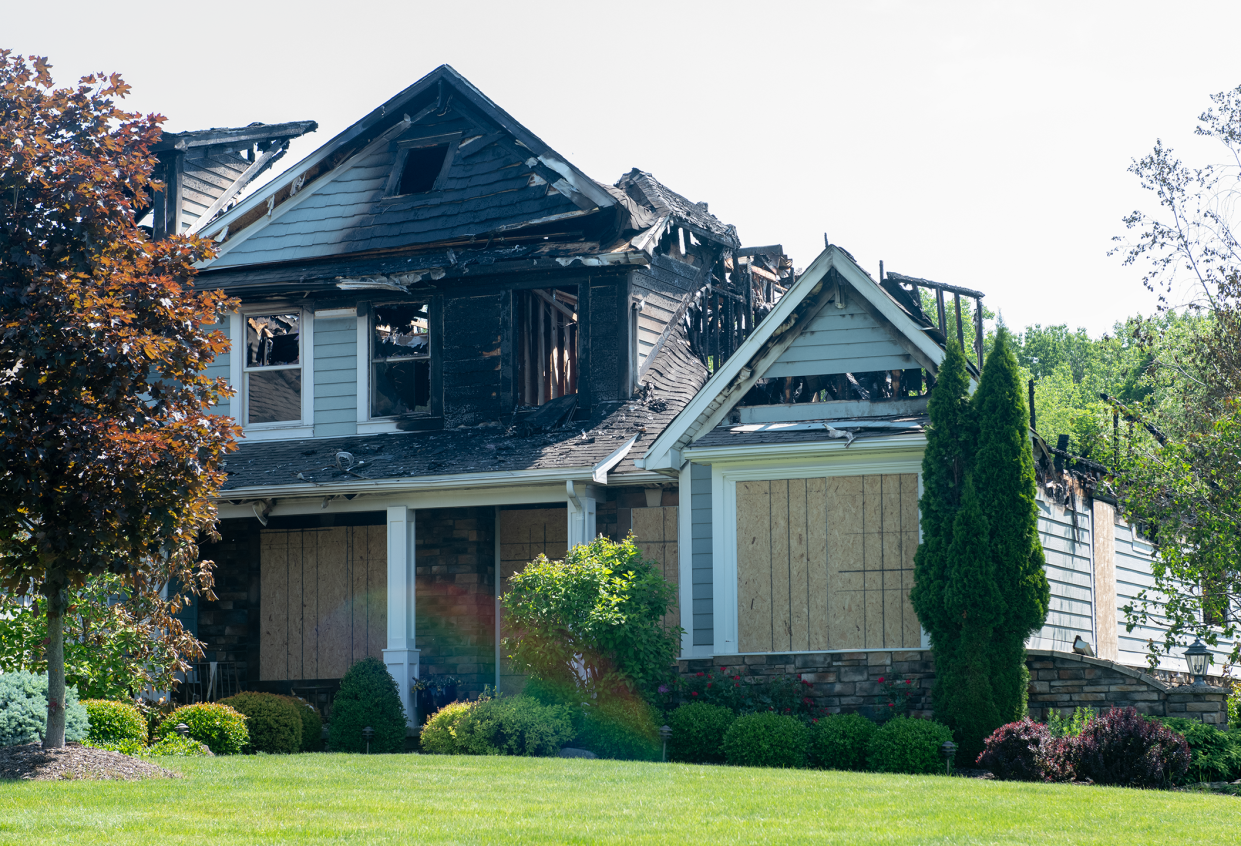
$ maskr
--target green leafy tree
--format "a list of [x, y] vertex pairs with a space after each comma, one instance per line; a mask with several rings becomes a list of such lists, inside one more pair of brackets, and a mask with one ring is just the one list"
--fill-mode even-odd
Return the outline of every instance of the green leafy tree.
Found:
[[[0, 62], [0, 589], [17, 596], [39, 596], [47, 617], [48, 718], [44, 746], [62, 747], [65, 736], [64, 620], [73, 591], [101, 572], [123, 577], [129, 594], [151, 597], [174, 579], [190, 592], [211, 597], [211, 562], [199, 562], [197, 540], [213, 531], [217, 513], [210, 499], [225, 479], [218, 463], [232, 444], [234, 424], [208, 410], [228, 393], [222, 381], [206, 378], [204, 368], [228, 346], [224, 334], [207, 330], [230, 304], [221, 292], [193, 292], [194, 263], [212, 254], [209, 242], [180, 237], [152, 243], [136, 223], [136, 214], [153, 189], [151, 145], [160, 137], [160, 117], [125, 112], [116, 105], [129, 88], [117, 74], [85, 76], [76, 87], [55, 90], [46, 59], [24, 60], [3, 49]], [[148, 603], [151, 625], [179, 632], [179, 596], [168, 603]]]
[[664, 625], [663, 617], [675, 603], [675, 589], [650, 562], [644, 560], [631, 535], [619, 544], [603, 537], [571, 549], [563, 561], [552, 561], [541, 555], [509, 579], [509, 590], [502, 598], [508, 635], [503, 642], [512, 659], [536, 679], [574, 699], [588, 701], [602, 695], [637, 693], [653, 699], [657, 685], [666, 680], [679, 649], [682, 629]]
[[1025, 660], [1025, 640], [1044, 624], [1051, 598], [1042, 546], [1037, 531], [1036, 486], [1025, 387], [1005, 332], [1000, 332], [985, 364], [979, 386], [972, 401], [978, 419], [978, 437], [972, 477], [988, 530], [987, 541], [1001, 602], [992, 641], [991, 660], [995, 699], [1002, 721], [1019, 720], [1026, 712], [1028, 676]]

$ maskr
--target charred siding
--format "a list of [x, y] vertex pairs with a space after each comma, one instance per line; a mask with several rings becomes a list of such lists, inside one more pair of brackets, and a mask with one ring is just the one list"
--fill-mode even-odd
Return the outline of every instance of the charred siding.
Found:
[[502, 388], [501, 351], [502, 319], [506, 311], [503, 307], [507, 292], [473, 296], [445, 297], [443, 311], [442, 356], [444, 424], [446, 428], [477, 425], [487, 421], [497, 420], [502, 412], [500, 401]]

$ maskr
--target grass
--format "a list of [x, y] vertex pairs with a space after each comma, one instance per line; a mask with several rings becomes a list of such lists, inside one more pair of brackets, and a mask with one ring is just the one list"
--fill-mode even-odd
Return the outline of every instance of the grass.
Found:
[[1218, 843], [1241, 842], [1241, 800], [1227, 796], [1058, 785], [987, 782], [968, 779], [552, 759], [322, 755], [169, 759], [185, 778], [134, 783], [85, 782], [35, 783], [0, 782], [0, 843], [150, 844], [395, 843], [985, 843], [1166, 844], [1198, 839]]

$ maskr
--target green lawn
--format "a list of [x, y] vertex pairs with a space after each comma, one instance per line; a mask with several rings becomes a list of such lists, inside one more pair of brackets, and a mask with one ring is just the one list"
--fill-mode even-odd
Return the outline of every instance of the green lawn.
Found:
[[551, 759], [319, 755], [178, 760], [173, 764], [186, 778], [135, 783], [84, 782], [36, 783], [0, 782], [0, 843], [243, 844], [349, 842], [388, 843], [774, 843], [1034, 843], [1160, 844], [1241, 842], [1241, 799], [1223, 796], [1089, 787], [986, 782], [964, 779]]

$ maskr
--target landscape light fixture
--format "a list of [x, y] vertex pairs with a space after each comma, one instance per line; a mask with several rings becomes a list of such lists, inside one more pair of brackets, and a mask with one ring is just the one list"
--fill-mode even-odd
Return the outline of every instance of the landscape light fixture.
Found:
[[662, 758], [663, 762], [667, 762], [667, 744], [672, 732], [670, 726], [664, 725], [659, 729], [659, 733], [662, 743], [662, 750], [663, 748]]
[[188, 738], [189, 732], [189, 728], [186, 723], [182, 722], [175, 727], [175, 731], [183, 738]]
[[362, 729], [362, 734], [366, 744], [366, 754], [369, 754], [369, 747], [374, 735], [374, 730], [372, 726], [367, 726]]
[[945, 759], [946, 765], [946, 775], [951, 775], [952, 767], [958, 747], [958, 744], [950, 740], [942, 744], [940, 748], [941, 753]]
[[1190, 674], [1194, 676], [1194, 684], [1199, 687], [1205, 684], [1204, 678], [1210, 653], [1206, 646], [1202, 643], [1200, 638], [1196, 638], [1193, 644], [1188, 647], [1185, 652], [1185, 657]]

